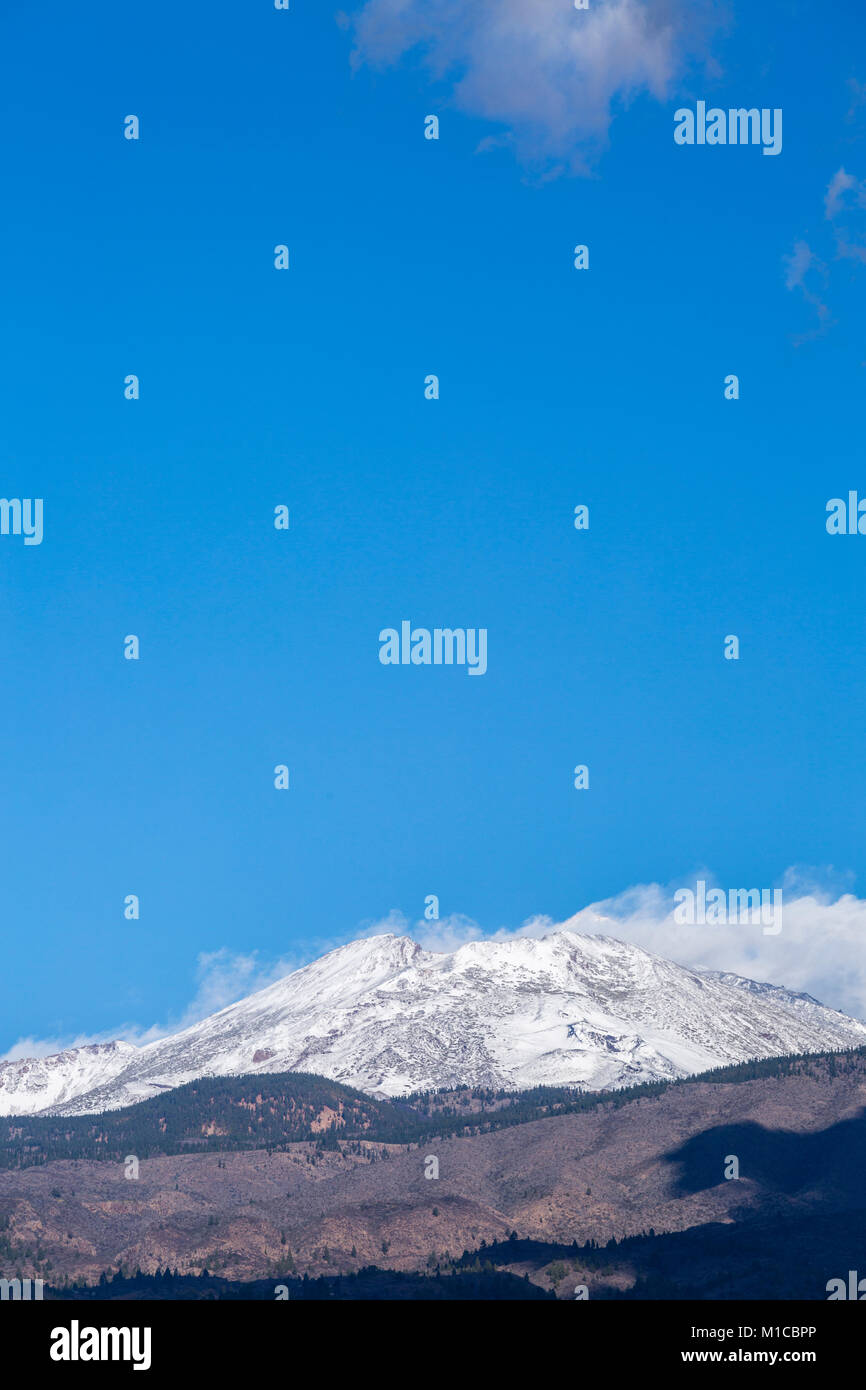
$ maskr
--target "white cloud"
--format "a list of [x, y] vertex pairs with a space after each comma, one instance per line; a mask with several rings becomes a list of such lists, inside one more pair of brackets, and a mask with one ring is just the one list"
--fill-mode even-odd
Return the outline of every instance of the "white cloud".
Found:
[[858, 180], [847, 172], [841, 167], [833, 176], [825, 194], [825, 215], [827, 219], [832, 220], [837, 216], [843, 205], [846, 192], [858, 186]]
[[427, 949], [450, 951], [471, 940], [540, 937], [559, 930], [607, 935], [636, 944], [653, 953], [693, 968], [721, 970], [811, 994], [826, 1005], [866, 1020], [866, 902], [845, 889], [850, 877], [800, 868], [788, 870], [781, 883], [782, 897], [782, 931], [777, 935], [765, 935], [758, 924], [686, 926], [674, 921], [675, 889], [695, 886], [698, 877], [727, 891], [756, 885], [718, 885], [710, 872], [701, 871], [672, 885], [639, 884], [610, 899], [588, 905], [561, 923], [545, 915], [533, 916], [516, 929], [484, 930], [469, 918], [450, 918], [438, 923], [418, 922], [406, 931]]
[[827, 267], [804, 240], [797, 240], [790, 255], [782, 257], [785, 270], [785, 285], [788, 290], [799, 290], [806, 302], [811, 305], [817, 315], [818, 323], [816, 328], [795, 338], [795, 344], [799, 345], [826, 332], [832, 325], [829, 307], [814, 287], [816, 281], [825, 286], [827, 281]]
[[[829, 222], [835, 249], [834, 261], [853, 261], [866, 265], [866, 184], [841, 166], [831, 177], [824, 195], [825, 222]], [[816, 312], [819, 323], [815, 329], [795, 338], [795, 344], [799, 345], [825, 332], [832, 324], [829, 306], [822, 300], [831, 279], [827, 263], [818, 257], [807, 242], [798, 240], [790, 255], [783, 257], [786, 289], [799, 291]], [[815, 289], [817, 280], [823, 288], [821, 294]]]
[[[561, 925], [562, 929], [601, 933], [633, 942], [652, 952], [694, 968], [723, 970], [808, 993], [825, 1004], [866, 1020], [866, 902], [849, 893], [807, 882], [809, 877], [791, 870], [782, 881], [782, 931], [777, 935], [764, 935], [759, 925], [740, 924], [685, 926], [674, 921], [673, 886], [643, 885], [608, 901], [589, 906]], [[694, 877], [675, 885], [695, 888]], [[727, 890], [735, 885], [717, 885]]]
[[20, 1038], [16, 1043], [0, 1056], [0, 1061], [13, 1061], [29, 1058], [36, 1058], [54, 1055], [66, 1049], [88, 1045], [98, 1041], [110, 1041], [110, 1038], [81, 1035], [76, 1037], [40, 1039], [29, 1037]]
[[[310, 954], [286, 957], [267, 963], [260, 962], [257, 953], [243, 954], [222, 948], [198, 955], [194, 972], [195, 990], [192, 998], [179, 1017], [146, 1027], [128, 1022], [100, 1033], [69, 1035], [40, 1039], [29, 1037], [18, 1039], [0, 1058], [1, 1062], [54, 1055], [63, 1050], [113, 1041], [123, 1041], [139, 1047], [177, 1033], [234, 1002], [271, 984], [297, 968], [311, 958]], [[333, 948], [330, 944], [321, 946], [323, 951]]]
[[807, 243], [801, 240], [796, 242], [791, 254], [782, 259], [786, 270], [785, 282], [786, 288], [791, 289], [802, 286], [808, 271], [812, 268], [816, 261], [814, 254]]
[[435, 952], [453, 952], [469, 942], [482, 939], [485, 934], [482, 928], [471, 918], [458, 914], [453, 914], [438, 921], [420, 921], [407, 931], [424, 949]]
[[386, 66], [419, 48], [434, 77], [450, 82], [454, 104], [465, 113], [504, 125], [521, 161], [584, 173], [607, 143], [614, 111], [644, 93], [662, 102], [669, 97], [673, 83], [693, 59], [705, 57], [708, 38], [726, 13], [716, 0], [593, 0], [588, 10], [576, 10], [567, 0], [386, 0], [368, 0], [353, 18], [355, 38], [353, 65]]
[[[844, 214], [847, 220], [853, 216], [855, 229], [862, 236], [864, 232], [864, 219], [863, 214], [866, 209], [866, 185], [841, 167], [831, 180], [825, 195], [825, 216], [834, 226], [837, 256], [841, 259], [852, 259], [866, 264], [866, 242], [853, 239], [849, 227], [838, 226], [838, 219]], [[855, 195], [853, 201], [847, 195], [853, 191]]]
[[686, 926], [674, 921], [676, 888], [694, 886], [698, 878], [727, 891], [756, 885], [719, 885], [706, 870], [667, 886], [656, 884], [637, 885], [608, 900], [592, 903], [561, 923], [546, 915], [534, 916], [518, 927], [486, 931], [470, 918], [455, 916], [436, 922], [417, 921], [412, 927], [401, 914], [393, 914], [375, 929], [406, 933], [428, 950], [451, 952], [472, 939], [505, 940], [521, 937], [541, 937], [557, 931], [607, 935], [642, 946], [645, 950], [693, 968], [729, 971], [750, 978], [809, 993], [828, 1006], [866, 1020], [866, 902], [845, 889], [851, 877], [799, 868], [786, 871], [782, 883], [782, 931], [777, 935], [765, 935], [758, 924]]
[[855, 121], [860, 107], [866, 104], [866, 84], [861, 83], [853, 78], [849, 78], [847, 83], [850, 94], [850, 102], [846, 118], [849, 123]]
[[260, 962], [257, 951], [247, 954], [234, 953], [224, 947], [212, 952], [199, 954], [196, 967], [197, 989], [193, 999], [184, 1012], [182, 1019], [176, 1026], [165, 1031], [179, 1031], [224, 1008], [237, 1000], [268, 986], [300, 966], [307, 958], [299, 955], [284, 957], [267, 964]]

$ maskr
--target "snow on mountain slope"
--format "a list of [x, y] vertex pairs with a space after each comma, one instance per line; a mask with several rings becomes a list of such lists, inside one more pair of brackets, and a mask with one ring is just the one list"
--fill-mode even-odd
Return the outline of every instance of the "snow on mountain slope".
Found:
[[0, 1114], [13, 1115], [36, 1113], [50, 1106], [59, 1106], [106, 1083], [119, 1073], [140, 1050], [120, 1040], [73, 1048], [46, 1057], [25, 1059], [13, 1062], [0, 1062]]
[[[373, 1094], [396, 1096], [417, 1090], [465, 1083], [509, 1088], [558, 1083], [600, 1088], [680, 1076], [747, 1058], [866, 1045], [866, 1026], [801, 995], [731, 975], [690, 970], [613, 938], [562, 932], [545, 937], [473, 942], [450, 954], [428, 953], [410, 939], [387, 935], [355, 941], [178, 1034], [127, 1052], [125, 1064], [95, 1078], [87, 1090], [72, 1078], [57, 1096], [27, 1090], [28, 1109], [71, 1114], [120, 1107], [202, 1076], [297, 1070], [320, 1073]], [[0, 1093], [0, 1112], [13, 1094], [9, 1084]], [[19, 1087], [14, 1100], [22, 1108], [26, 1093]]]

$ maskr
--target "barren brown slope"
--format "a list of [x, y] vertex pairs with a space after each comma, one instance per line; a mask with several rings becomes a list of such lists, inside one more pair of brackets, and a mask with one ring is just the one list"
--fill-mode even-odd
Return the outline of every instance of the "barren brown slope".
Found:
[[[141, 1162], [139, 1180], [127, 1181], [121, 1164], [65, 1160], [22, 1172], [0, 1172], [0, 1214], [9, 1224], [0, 1234], [0, 1272], [93, 1278], [109, 1267], [211, 1269], [239, 1279], [268, 1275], [292, 1259], [299, 1272], [321, 1273], [375, 1263], [405, 1269], [422, 1268], [431, 1252], [455, 1254], [509, 1235], [567, 1242], [605, 1241], [646, 1230], [668, 1231], [817, 1203], [828, 1211], [858, 1200], [856, 1164], [866, 1097], [866, 1059], [857, 1056], [839, 1075], [817, 1062], [803, 1074], [729, 1084], [691, 1082], [628, 1105], [538, 1121], [474, 1137], [437, 1140], [422, 1148], [371, 1145], [378, 1162], [297, 1143], [286, 1153], [257, 1152], [158, 1158]], [[723, 1170], [731, 1153], [739, 1159], [741, 1179], [726, 1181]], [[427, 1156], [438, 1159], [439, 1179], [424, 1178]]]

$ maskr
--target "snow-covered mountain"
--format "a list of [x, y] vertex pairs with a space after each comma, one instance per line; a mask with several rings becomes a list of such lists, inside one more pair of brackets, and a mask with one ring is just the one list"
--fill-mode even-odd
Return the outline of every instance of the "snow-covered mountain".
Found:
[[61, 1110], [65, 1103], [110, 1081], [135, 1057], [139, 1055], [140, 1049], [120, 1040], [71, 1048], [53, 1055], [0, 1063], [0, 1114], [12, 1115], [37, 1113], [50, 1107]]
[[754, 1057], [866, 1045], [866, 1025], [819, 1004], [809, 996], [724, 973], [691, 970], [612, 938], [562, 932], [544, 937], [472, 942], [451, 953], [430, 953], [405, 936], [381, 935], [349, 944], [177, 1034], [139, 1048], [122, 1043], [73, 1049], [53, 1057], [0, 1065], [0, 1113], [89, 1113], [135, 1102], [202, 1076], [297, 1070], [322, 1074], [373, 1094], [388, 1096], [463, 1083], [508, 1088], [547, 1084], [579, 1085], [595, 1089], [679, 1076]]

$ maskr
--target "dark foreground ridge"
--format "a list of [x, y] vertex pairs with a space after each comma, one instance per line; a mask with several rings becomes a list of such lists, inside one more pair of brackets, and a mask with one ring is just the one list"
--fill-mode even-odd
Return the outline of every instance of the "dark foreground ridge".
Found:
[[200, 1276], [182, 1276], [168, 1270], [152, 1275], [108, 1276], [95, 1286], [44, 1290], [44, 1299], [62, 1301], [162, 1301], [240, 1300], [273, 1301], [279, 1298], [291, 1301], [354, 1300], [538, 1301], [555, 1300], [555, 1293], [535, 1285], [529, 1279], [489, 1267], [482, 1270], [458, 1270], [447, 1275], [404, 1273], [373, 1267], [361, 1269], [356, 1274], [314, 1278], [285, 1276], [279, 1280], [231, 1281], [205, 1272]]
[[845, 1272], [851, 1250], [866, 1248], [866, 1212], [786, 1217], [734, 1226], [715, 1223], [667, 1234], [648, 1233], [599, 1246], [523, 1240], [516, 1237], [481, 1247], [429, 1272], [411, 1273], [369, 1266], [354, 1273], [312, 1278], [306, 1275], [243, 1281], [224, 1279], [205, 1271], [200, 1276], [183, 1276], [167, 1269], [152, 1275], [106, 1273], [97, 1284], [44, 1288], [45, 1299], [82, 1301], [147, 1300], [377, 1300], [520, 1301], [591, 1296], [596, 1301], [827, 1300], [827, 1270]]

